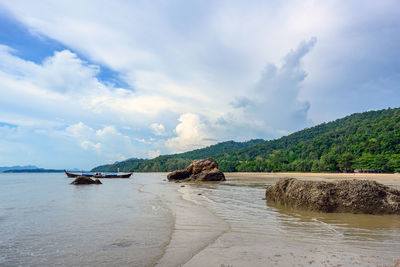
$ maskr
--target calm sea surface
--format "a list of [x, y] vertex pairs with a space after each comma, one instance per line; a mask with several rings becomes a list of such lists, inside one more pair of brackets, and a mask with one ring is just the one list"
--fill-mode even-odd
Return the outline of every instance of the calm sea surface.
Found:
[[262, 199], [265, 192], [264, 188], [233, 184], [208, 184], [204, 185], [167, 183], [165, 174], [135, 174], [129, 179], [102, 179], [103, 185], [91, 185], [75, 186], [68, 184], [73, 180], [62, 174], [0, 174], [0, 266], [206, 266], [295, 266], [302, 265], [313, 266], [357, 265], [364, 266], [391, 265], [400, 264], [400, 216], [385, 216], [338, 214], [324, 214], [289, 210], [269, 203]]

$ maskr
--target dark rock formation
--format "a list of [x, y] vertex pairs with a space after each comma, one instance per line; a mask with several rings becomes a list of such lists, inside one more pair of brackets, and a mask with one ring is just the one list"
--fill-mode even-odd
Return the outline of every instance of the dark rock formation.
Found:
[[206, 158], [208, 159], [204, 159], [194, 160], [186, 169], [186, 170], [194, 174], [197, 174], [204, 171], [210, 171], [216, 169], [218, 169], [218, 164], [215, 160], [211, 158]]
[[218, 163], [211, 158], [207, 159], [202, 159], [193, 161], [186, 169], [182, 170], [177, 170], [172, 172], [167, 176], [168, 180], [177, 181], [225, 181], [225, 177], [223, 173], [218, 169]]
[[396, 214], [400, 215], [400, 191], [381, 184], [374, 181], [362, 180], [345, 180], [329, 182], [313, 181], [302, 181], [292, 178], [281, 178], [275, 185], [271, 186], [266, 189], [266, 200], [290, 207], [322, 212], [342, 212], [353, 213], [376, 214]]
[[183, 180], [188, 178], [192, 173], [186, 170], [176, 170], [168, 174], [167, 178], [169, 179], [167, 180]]
[[100, 180], [98, 179], [96, 179], [94, 180], [89, 177], [82, 176], [78, 176], [71, 184], [77, 185], [86, 184], [102, 184]]
[[216, 168], [209, 171], [203, 171], [199, 173], [191, 175], [191, 178], [198, 181], [225, 181], [225, 177], [223, 173], [218, 169], [217, 170]]

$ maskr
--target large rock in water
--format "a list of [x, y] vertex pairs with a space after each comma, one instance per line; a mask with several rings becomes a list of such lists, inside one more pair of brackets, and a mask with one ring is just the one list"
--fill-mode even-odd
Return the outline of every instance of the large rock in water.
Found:
[[78, 176], [71, 184], [77, 185], [86, 184], [102, 184], [100, 180], [98, 179], [96, 179], [94, 180], [89, 177], [83, 176]]
[[179, 180], [183, 180], [189, 178], [189, 177], [192, 173], [186, 170], [176, 170], [168, 174], [167, 178], [169, 179], [167, 180], [174, 180], [178, 181]]
[[225, 181], [225, 177], [223, 173], [218, 169], [218, 164], [212, 157], [207, 159], [202, 159], [193, 161], [188, 167], [183, 170], [177, 170], [172, 172], [167, 176], [169, 181], [183, 181], [181, 180], [188, 181]]
[[362, 180], [345, 180], [329, 182], [313, 181], [302, 181], [292, 178], [281, 178], [275, 185], [271, 186], [266, 189], [266, 200], [290, 207], [322, 212], [342, 212], [353, 213], [376, 214], [396, 214], [400, 215], [400, 191], [381, 184], [374, 181]]

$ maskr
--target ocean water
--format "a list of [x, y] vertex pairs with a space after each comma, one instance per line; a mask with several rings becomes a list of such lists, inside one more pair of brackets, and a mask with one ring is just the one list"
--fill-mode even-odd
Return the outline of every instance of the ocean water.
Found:
[[[170, 211], [162, 202], [157, 193], [161, 188], [162, 178], [158, 175], [134, 175], [134, 179], [102, 179], [103, 185], [84, 185], [78, 186], [70, 185], [72, 178], [66, 178], [64, 174], [0, 174], [0, 266], [152, 266], [162, 254], [164, 249], [170, 238], [174, 220]], [[148, 183], [149, 193], [142, 189]], [[168, 184], [163, 186], [162, 190], [168, 189]]]
[[262, 199], [266, 190], [261, 186], [251, 186], [231, 183], [211, 184], [175, 184], [166, 181], [166, 174], [135, 174], [129, 179], [102, 179], [103, 184], [75, 186], [68, 184], [73, 180], [62, 174], [0, 174], [0, 266], [313, 266], [357, 265], [362, 266], [394, 266], [400, 263], [400, 216], [384, 216], [341, 214], [326, 214], [296, 211], [277, 206]]

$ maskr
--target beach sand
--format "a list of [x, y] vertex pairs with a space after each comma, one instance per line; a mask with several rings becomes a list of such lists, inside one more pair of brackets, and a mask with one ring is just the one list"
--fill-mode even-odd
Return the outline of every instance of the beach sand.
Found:
[[187, 185], [180, 189], [194, 202], [206, 208], [229, 225], [228, 229], [201, 250], [196, 252], [183, 266], [188, 267], [211, 266], [331, 266], [400, 266], [400, 260], [398, 252], [400, 248], [400, 223], [399, 216], [338, 213], [322, 213], [299, 210], [294, 210], [261, 200], [265, 193], [265, 186], [273, 184], [281, 178], [286, 177], [291, 177], [303, 180], [328, 181], [343, 179], [363, 179], [374, 180], [389, 186], [400, 188], [400, 175], [394, 174], [357, 174], [335, 173], [225, 173], [227, 181], [220, 184], [195, 184]]
[[339, 180], [352, 179], [356, 179], [373, 180], [386, 185], [400, 187], [400, 174], [390, 174], [362, 173], [280, 173], [242, 172], [228, 173], [228, 171], [225, 175], [227, 183], [238, 184], [273, 184], [281, 178], [287, 177], [294, 178], [301, 180], [322, 181]]

